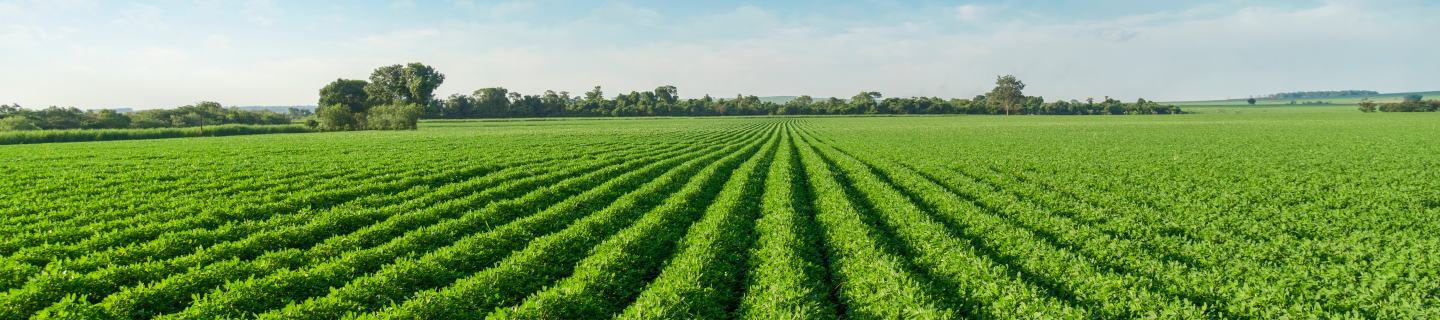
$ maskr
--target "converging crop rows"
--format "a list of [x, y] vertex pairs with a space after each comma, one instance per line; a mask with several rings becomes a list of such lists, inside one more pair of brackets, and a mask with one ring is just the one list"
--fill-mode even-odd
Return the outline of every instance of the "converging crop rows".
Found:
[[1395, 132], [1368, 132], [1369, 125], [1323, 120], [1259, 124], [1204, 118], [1078, 120], [944, 117], [836, 118], [701, 119], [519, 121], [428, 124], [418, 131], [362, 132], [82, 143], [53, 146], [5, 146], [0, 152], [22, 161], [0, 162], [0, 319], [53, 318], [118, 319], [393, 319], [623, 319], [1206, 318], [1437, 318], [1440, 311], [1440, 176], [1437, 137], [1405, 139], [1402, 128], [1424, 128], [1430, 119], [1391, 119]]

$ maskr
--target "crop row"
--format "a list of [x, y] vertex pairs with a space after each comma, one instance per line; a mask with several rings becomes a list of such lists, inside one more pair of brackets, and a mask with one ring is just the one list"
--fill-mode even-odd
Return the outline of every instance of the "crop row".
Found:
[[[254, 233], [243, 240], [226, 242], [191, 255], [168, 260], [154, 261], [129, 265], [107, 265], [104, 269], [87, 274], [65, 271], [47, 274], [54, 280], [31, 279], [32, 284], [23, 290], [10, 292], [1, 301], [12, 314], [24, 314], [50, 301], [59, 300], [54, 294], [71, 294], [88, 291], [74, 289], [91, 285], [100, 287], [87, 292], [103, 294], [129, 283], [162, 278], [168, 273], [204, 265], [217, 259], [229, 259], [253, 256], [267, 248], [284, 248], [284, 243], [301, 244], [310, 240], [302, 239], [323, 239], [325, 235], [355, 228], [346, 226], [361, 226], [387, 212], [403, 212], [434, 204], [423, 199], [407, 201], [405, 206], [394, 207], [387, 210], [368, 210], [373, 214], [357, 215], [349, 211], [362, 208], [358, 205], [347, 210], [335, 210], [335, 218], [315, 219], [299, 228], [282, 228], [275, 232]], [[531, 185], [541, 185], [545, 180], [512, 182], [510, 190], [525, 190]], [[486, 184], [447, 184], [446, 187], [456, 186], [449, 194], [465, 191], [465, 187], [475, 188]], [[511, 175], [487, 176], [496, 182], [509, 180], [523, 175]], [[554, 178], [576, 173], [587, 169], [583, 167], [574, 171], [553, 173], [549, 177]], [[542, 164], [529, 166], [528, 172], [544, 172], [548, 169]], [[609, 157], [624, 157], [624, 153], [613, 154], [605, 153]], [[443, 199], [447, 193], [432, 195], [436, 199]], [[483, 204], [472, 196], [466, 200]], [[405, 199], [406, 194], [400, 194], [395, 199]], [[693, 140], [681, 145], [694, 144]], [[418, 190], [427, 190], [431, 188], [419, 188]], [[117, 279], [127, 279], [117, 283]], [[57, 287], [54, 281], [60, 281]]]
[[[1365, 168], [1322, 167], [1334, 161], [1361, 161], [1356, 148], [1325, 141], [1307, 148], [1227, 149], [1212, 146], [1211, 130], [1161, 121], [1117, 120], [1073, 123], [1049, 119], [910, 118], [782, 118], [464, 123], [415, 132], [355, 133], [383, 141], [383, 147], [426, 153], [413, 159], [370, 150], [357, 153], [397, 161], [384, 166], [328, 167], [288, 171], [298, 178], [241, 171], [236, 186], [202, 182], [221, 191], [179, 185], [201, 180], [135, 174], [109, 179], [80, 172], [23, 172], [25, 179], [77, 176], [50, 195], [27, 191], [28, 209], [8, 208], [0, 249], [10, 248], [0, 266], [0, 318], [171, 319], [445, 319], [622, 318], [626, 319], [1051, 318], [1435, 318], [1440, 297], [1440, 238], [1440, 207], [1438, 174], [1393, 162]], [[114, 197], [145, 197], [148, 182], [176, 187], [193, 198], [123, 202], [98, 200], [72, 188], [95, 184]], [[1300, 160], [1309, 166], [1261, 163], [1245, 157], [1278, 159], [1314, 154], [1331, 158]], [[1199, 136], [1160, 135], [1134, 128], [1157, 125]], [[1094, 147], [1112, 131], [1148, 133]], [[1013, 133], [1064, 132], [1023, 141], [1007, 140]], [[334, 161], [337, 148], [304, 156]], [[1422, 157], [1386, 149], [1395, 160]], [[196, 210], [212, 199], [228, 208]], [[337, 146], [368, 145], [336, 136]], [[102, 202], [81, 204], [46, 203], [53, 199]], [[1104, 157], [1115, 150], [1129, 151], [1129, 157]]]

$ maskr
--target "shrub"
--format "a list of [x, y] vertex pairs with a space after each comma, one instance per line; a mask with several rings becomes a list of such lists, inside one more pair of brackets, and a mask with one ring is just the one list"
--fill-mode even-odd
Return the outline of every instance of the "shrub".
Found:
[[423, 112], [423, 108], [414, 104], [393, 104], [374, 107], [369, 111], [368, 124], [368, 129], [389, 130], [413, 130], [417, 128], [417, 123], [420, 116]]
[[20, 116], [10, 116], [12, 117], [0, 118], [0, 131], [14, 131], [37, 130], [40, 128], [35, 125], [34, 121], [28, 118]]
[[348, 107], [332, 105], [333, 106], [323, 106], [317, 109], [316, 116], [320, 129], [325, 130], [339, 131], [348, 130], [358, 130], [364, 128], [364, 122], [365, 112], [357, 113], [350, 111]]

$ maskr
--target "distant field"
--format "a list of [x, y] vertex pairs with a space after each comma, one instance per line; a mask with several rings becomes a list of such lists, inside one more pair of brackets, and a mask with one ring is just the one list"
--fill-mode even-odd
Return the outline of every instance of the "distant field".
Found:
[[1327, 113], [1360, 113], [1357, 105], [1260, 105], [1258, 104], [1253, 106], [1249, 105], [1194, 105], [1181, 107], [1185, 112], [1203, 114], [1250, 114], [1287, 113], [1304, 114]]
[[[1417, 94], [1421, 95], [1426, 99], [1440, 99], [1440, 91], [1431, 91], [1427, 92], [1391, 93], [1360, 97], [1326, 98], [1309, 98], [1293, 99], [1298, 103], [1302, 103], [1308, 101], [1325, 101], [1332, 104], [1343, 105], [1352, 105], [1357, 104], [1363, 99], [1368, 98], [1376, 102], [1399, 102], [1405, 95]], [[1240, 99], [1195, 101], [1187, 101], [1165, 102], [1165, 104], [1171, 104], [1184, 107], [1189, 106], [1234, 106], [1249, 105], [1245, 98]], [[1257, 99], [1256, 105], [1288, 105], [1292, 99]]]
[[365, 131], [0, 146], [0, 291], [0, 319], [59, 317], [83, 319], [361, 318], [466, 319], [914, 318], [1075, 319], [1162, 318], [1440, 318], [1440, 134], [1440, 113], [1366, 114], [1322, 107], [1220, 107], [1193, 107], [1211, 113], [1169, 116], [1036, 116], [792, 117], [423, 122], [417, 131]]

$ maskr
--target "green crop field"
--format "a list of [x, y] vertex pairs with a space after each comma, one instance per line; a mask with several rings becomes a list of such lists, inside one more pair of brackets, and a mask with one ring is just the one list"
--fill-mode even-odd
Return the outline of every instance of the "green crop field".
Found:
[[419, 130], [312, 133], [0, 146], [0, 319], [51, 318], [103, 319], [342, 318], [466, 319], [471, 318], [575, 319], [810, 318], [1232, 318], [1440, 318], [1440, 115], [1432, 113], [1363, 114], [1353, 111], [1129, 116], [764, 117], [424, 122]]

